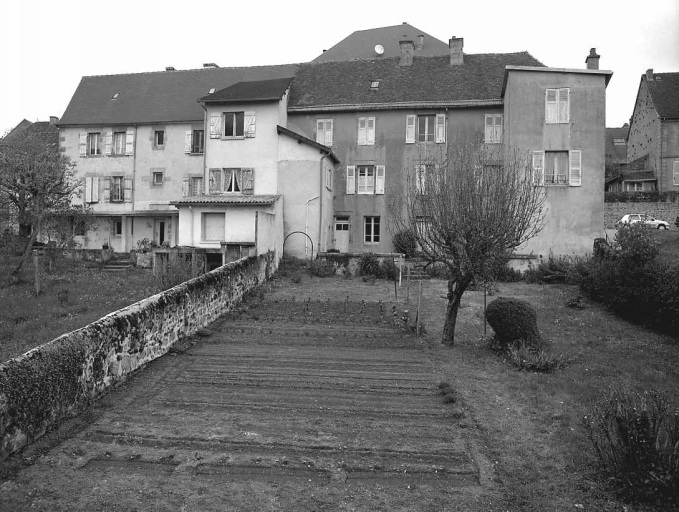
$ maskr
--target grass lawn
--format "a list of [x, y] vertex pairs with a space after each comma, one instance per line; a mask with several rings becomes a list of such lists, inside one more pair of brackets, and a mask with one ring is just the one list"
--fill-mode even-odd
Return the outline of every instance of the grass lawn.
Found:
[[[503, 483], [513, 510], [532, 511], [557, 510], [577, 510], [576, 505], [584, 505], [585, 510], [622, 510], [622, 505], [600, 485], [594, 471], [594, 451], [580, 420], [601, 393], [611, 386], [628, 386], [637, 390], [653, 388], [666, 392], [676, 406], [679, 402], [679, 342], [612, 316], [600, 305], [584, 300], [585, 308], [581, 310], [566, 307], [565, 302], [579, 295], [577, 287], [565, 285], [533, 285], [515, 283], [499, 285], [497, 296], [517, 297], [528, 301], [536, 308], [541, 335], [551, 343], [553, 352], [570, 354], [576, 358], [568, 368], [549, 374], [540, 374], [517, 370], [488, 350], [483, 330], [483, 292], [474, 291], [464, 294], [454, 348], [438, 350], [441, 375], [458, 393], [475, 425], [487, 439], [487, 447]], [[423, 286], [423, 315], [427, 330], [425, 338], [433, 348], [439, 344], [443, 325], [445, 281], [430, 281]], [[655, 510], [636, 505], [625, 510]]]
[[18, 258], [10, 257], [0, 262], [0, 362], [17, 356], [60, 335], [82, 327], [110, 313], [156, 293], [155, 283], [151, 270], [135, 268], [120, 272], [104, 272], [99, 264], [90, 262], [57, 261], [52, 273], [41, 270], [41, 280], [43, 291], [40, 296], [35, 297], [34, 270], [32, 262], [22, 271], [20, 284], [7, 286], [8, 276], [18, 263]]

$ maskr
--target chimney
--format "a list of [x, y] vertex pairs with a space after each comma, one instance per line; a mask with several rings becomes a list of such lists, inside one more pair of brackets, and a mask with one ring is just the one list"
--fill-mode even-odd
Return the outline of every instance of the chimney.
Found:
[[400, 59], [399, 66], [411, 66], [413, 62], [413, 58], [414, 44], [412, 40], [399, 40], [400, 48]]
[[591, 48], [590, 53], [587, 57], [585, 62], [586, 62], [587, 69], [599, 70], [599, 62], [600, 56], [596, 53], [596, 49], [595, 48]]
[[174, 67], [170, 66], [169, 66], [165, 68], [165, 71], [169, 72], [173, 71], [177, 71], [176, 70]]
[[424, 45], [424, 35], [420, 34], [422, 35], [418, 35], [418, 41], [415, 49], [420, 51], [423, 49]]
[[646, 80], [649, 81], [654, 81], [654, 73], [652, 68], [646, 71]]
[[463, 65], [463, 38], [458, 38], [454, 36], [449, 40], [450, 58], [450, 65]]
[[50, 116], [50, 125], [56, 125], [59, 121], [59, 117], [55, 116]]

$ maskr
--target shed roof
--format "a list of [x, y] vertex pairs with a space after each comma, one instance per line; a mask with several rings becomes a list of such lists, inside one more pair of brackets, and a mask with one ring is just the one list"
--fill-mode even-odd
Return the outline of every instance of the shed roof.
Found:
[[203, 195], [186, 197], [179, 200], [171, 201], [170, 204], [181, 206], [198, 205], [202, 204], [241, 205], [269, 205], [275, 203], [280, 197], [280, 195], [237, 195]]
[[250, 102], [273, 101], [279, 101], [288, 89], [292, 81], [291, 77], [285, 78], [254, 81], [239, 82], [208, 95], [201, 97], [200, 101], [207, 103], [211, 103], [222, 102], [227, 103]]

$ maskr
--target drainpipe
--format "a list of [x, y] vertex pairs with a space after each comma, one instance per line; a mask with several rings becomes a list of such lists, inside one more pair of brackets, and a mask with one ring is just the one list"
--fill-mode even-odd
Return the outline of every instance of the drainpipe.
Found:
[[[131, 218], [131, 222], [134, 222], [134, 218], [136, 189], [136, 173], [137, 165], [138, 131], [138, 125], [133, 125], [134, 131], [133, 154], [132, 183], [132, 198], [131, 205], [132, 211]], [[128, 232], [126, 219], [124, 227], [125, 235], [122, 241], [122, 252], [127, 252], [127, 244]]]
[[[313, 197], [306, 201], [306, 207], [305, 228], [305, 234], [309, 235], [308, 234], [308, 224], [309, 210], [309, 206], [310, 202], [320, 197], [320, 195], [317, 195]], [[308, 238], [305, 237], [305, 257], [308, 253]]]
[[329, 155], [323, 154], [320, 161], [320, 183], [319, 192], [320, 202], [319, 209], [320, 207], [319, 218], [319, 235], [317, 253], [320, 252], [322, 241], [323, 225], [324, 227], [323, 218], [323, 205], [324, 185], [325, 185], [324, 181], [325, 175], [323, 165], [323, 160], [329, 157]]

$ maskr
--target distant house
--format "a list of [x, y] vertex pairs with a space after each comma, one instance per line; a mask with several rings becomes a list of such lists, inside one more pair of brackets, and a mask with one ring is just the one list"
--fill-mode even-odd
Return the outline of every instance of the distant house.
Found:
[[647, 154], [631, 162], [620, 167], [616, 174], [606, 179], [606, 191], [615, 192], [648, 192], [656, 190], [656, 184], [657, 180], [654, 172], [649, 169], [649, 155]]
[[447, 56], [449, 52], [448, 44], [407, 23], [399, 25], [356, 31], [314, 59], [311, 63], [322, 63], [334, 61], [365, 60], [384, 60], [400, 56], [401, 52], [400, 40], [409, 40], [414, 42], [414, 55], [418, 57]]
[[[621, 170], [624, 177], [620, 181], [620, 190], [651, 190], [656, 189], [660, 192], [679, 191], [679, 72], [669, 73], [655, 73], [650, 68], [641, 78], [630, 126], [627, 150], [629, 165]], [[642, 157], [647, 157], [643, 169], [639, 168]], [[639, 172], [637, 180], [632, 172]]]
[[605, 156], [606, 164], [606, 177], [607, 179], [617, 174], [621, 167], [627, 165], [627, 140], [629, 132], [629, 126], [626, 122], [622, 127], [616, 128], [606, 128]]
[[[37, 138], [46, 145], [52, 147], [54, 152], [59, 152], [59, 131], [56, 125], [58, 121], [58, 117], [51, 117], [50, 121], [40, 122], [31, 122], [25, 119], [5, 135], [0, 141], [0, 146], [8, 144], [22, 136], [26, 135]], [[17, 202], [22, 200], [18, 197], [10, 201], [6, 195], [0, 198], [0, 232], [6, 232], [17, 233], [22, 236], [28, 236], [31, 232], [31, 225], [19, 221], [17, 217]]]

